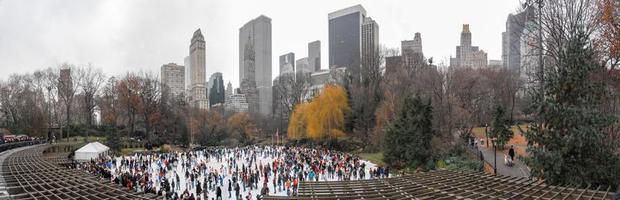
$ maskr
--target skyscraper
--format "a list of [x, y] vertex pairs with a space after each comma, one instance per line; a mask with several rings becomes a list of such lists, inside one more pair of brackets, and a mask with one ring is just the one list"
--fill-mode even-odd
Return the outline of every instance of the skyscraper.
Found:
[[184, 74], [185, 82], [184, 80], [185, 86], [185, 90], [188, 94], [191, 89], [191, 80], [190, 82], [191, 76], [190, 77], [191, 71], [191, 61], [189, 56], [186, 56], [184, 59], [184, 66], [185, 70]]
[[174, 63], [170, 63], [162, 66], [161, 69], [161, 83], [164, 87], [168, 88], [170, 92], [173, 96], [177, 96], [184, 92], [185, 84], [185, 70], [184, 66], [181, 66]]
[[469, 28], [469, 24], [464, 24], [461, 34], [460, 45], [456, 47], [456, 58], [450, 58], [450, 67], [462, 67], [483, 68], [487, 67], [487, 54], [476, 46], [472, 46], [472, 35]]
[[405, 40], [401, 41], [401, 56], [403, 64], [407, 65], [411, 65], [417, 62], [422, 62], [424, 58], [422, 47], [422, 43], [421, 34], [418, 32], [416, 32], [413, 40]]
[[308, 59], [309, 65], [315, 72], [321, 70], [321, 57], [320, 42], [318, 39], [317, 41], [311, 42], [308, 45]]
[[357, 5], [350, 7], [333, 12], [328, 15], [329, 25], [328, 29], [329, 35], [329, 69], [346, 67], [347, 71], [354, 77], [359, 77], [360, 71], [361, 47], [361, 27], [366, 17], [366, 10], [360, 5]]
[[249, 112], [249, 104], [247, 103], [247, 99], [245, 96], [245, 94], [241, 94], [237, 93], [238, 94], [233, 94], [228, 97], [224, 105], [225, 112], [232, 113], [245, 112]]
[[361, 28], [362, 34], [362, 49], [361, 47], [362, 55], [362, 65], [371, 64], [374, 62], [375, 54], [378, 49], [379, 45], [379, 27], [377, 23], [371, 18], [367, 16], [364, 21]]
[[209, 92], [208, 98], [209, 96], [209, 101], [210, 107], [219, 103], [224, 104], [225, 100], [225, 91], [222, 74], [223, 73], [217, 72], [210, 76], [209, 82], [211, 86], [210, 86], [207, 91]]
[[247, 23], [239, 29], [239, 77], [241, 89], [248, 100], [249, 108], [250, 112], [257, 112], [266, 115], [271, 114], [272, 94], [272, 65], [271, 60], [272, 48], [271, 19], [262, 15]]
[[418, 32], [416, 32], [413, 40], [405, 40], [401, 41], [401, 48], [402, 54], [412, 54], [416, 53], [423, 54], [422, 43], [421, 34]]
[[190, 103], [195, 107], [202, 109], [208, 109], [208, 101], [206, 93], [206, 78], [205, 51], [205, 41], [200, 29], [199, 29], [194, 32], [191, 42], [189, 52], [190, 63], [191, 67], [189, 77], [190, 75]]
[[313, 70], [310, 66], [309, 64], [308, 57], [306, 57], [296, 60], [296, 69], [295, 73], [297, 77], [299, 77], [303, 75], [307, 75], [313, 72]]
[[[528, 20], [530, 21], [526, 21], [521, 35], [519, 47], [519, 65], [516, 67], [514, 63], [512, 66], [517, 68], [508, 68], [518, 73], [520, 78], [524, 83], [523, 87], [527, 89], [540, 84], [538, 79], [539, 71], [539, 57], [540, 53], [537, 48], [535, 44], [537, 44], [537, 31], [538, 23], [532, 20]], [[515, 57], [514, 60], [518, 60]], [[512, 58], [513, 56], [508, 57]]]
[[534, 9], [527, 9], [517, 14], [509, 14], [506, 21], [506, 30], [502, 34], [502, 56], [503, 66], [507, 68], [518, 72], [522, 65], [521, 58], [522, 60], [521, 49], [522, 40], [524, 33], [524, 29], [527, 22], [533, 19]]
[[279, 58], [279, 62], [280, 70], [279, 75], [281, 75], [289, 73], [294, 73], [295, 71], [295, 54], [291, 52], [280, 56]]
[[229, 81], [226, 87], [226, 89], [225, 94], [226, 92], [225, 98], [227, 99], [229, 96], [233, 94], [233, 88], [231, 82]]

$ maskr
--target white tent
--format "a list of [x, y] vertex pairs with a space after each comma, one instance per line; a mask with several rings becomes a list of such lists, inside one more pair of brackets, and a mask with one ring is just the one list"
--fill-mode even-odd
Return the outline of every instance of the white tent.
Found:
[[108, 152], [110, 148], [98, 142], [92, 142], [88, 144], [75, 151], [75, 155], [74, 159], [77, 161], [90, 161], [91, 159], [95, 159], [101, 156], [107, 155]]

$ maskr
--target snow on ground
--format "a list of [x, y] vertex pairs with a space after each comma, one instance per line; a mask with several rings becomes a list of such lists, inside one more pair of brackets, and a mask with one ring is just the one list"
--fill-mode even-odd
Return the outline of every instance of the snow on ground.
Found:
[[[234, 151], [230, 151], [223, 156], [220, 163], [216, 157], [212, 156], [207, 160], [204, 151], [194, 151], [196, 158], [191, 164], [191, 169], [201, 163], [205, 163], [207, 167], [207, 172], [212, 171], [216, 171], [224, 176], [224, 180], [222, 185], [216, 184], [221, 187], [223, 199], [235, 199], [234, 183], [232, 183], [232, 189], [229, 195], [227, 182], [232, 181], [232, 174], [228, 173], [235, 170], [227, 163], [226, 158], [234, 157]], [[172, 188], [180, 196], [186, 189], [196, 197], [200, 195], [200, 199], [216, 199], [215, 186], [208, 193], [208, 198], [205, 198], [203, 194], [196, 194], [196, 188], [195, 183], [192, 185], [188, 184], [190, 181], [189, 177], [185, 177], [186, 168], [183, 168], [182, 163], [187, 161], [187, 157], [178, 152], [176, 156], [180, 159], [173, 168], [174, 169], [166, 172], [165, 176], [171, 183], [174, 179], [176, 183], [175, 172], [179, 175], [181, 183], [178, 188]], [[259, 176], [258, 188], [251, 190], [249, 187], [244, 189], [243, 184], [239, 184], [241, 188], [240, 193], [245, 200], [249, 193], [252, 200], [255, 199], [262, 189], [264, 180], [262, 176]], [[164, 165], [159, 160], [154, 159], [151, 165], [150, 173], [150, 177], [154, 182], [158, 191], [160, 188], [160, 183], [156, 182], [160, 167]], [[273, 186], [273, 174], [270, 174], [267, 185], [269, 188], [269, 195], [280, 196], [287, 196], [287, 191], [283, 189], [278, 191]], [[266, 153], [257, 153], [256, 164], [261, 165], [271, 164], [276, 158]], [[369, 161], [361, 160], [360, 164], [365, 162], [365, 175], [364, 179], [370, 178], [369, 171], [378, 167]], [[240, 171], [242, 165], [248, 166], [248, 162], [246, 162], [247, 154], [242, 154], [241, 159], [237, 159], [237, 166]], [[326, 175], [319, 175], [319, 181], [337, 181], [337, 176], [330, 178]], [[118, 166], [112, 166], [112, 175], [117, 169], [125, 173], [129, 170], [125, 167], [118, 169]], [[120, 165], [122, 157], [116, 157], [116, 163]], [[197, 179], [203, 184], [204, 176], [200, 175]], [[128, 157], [134, 159], [138, 159], [138, 154]], [[310, 169], [306, 163], [304, 169]], [[283, 151], [280, 147], [278, 151]], [[283, 159], [283, 154], [279, 157]], [[151, 156], [147, 155], [147, 159]], [[253, 164], [252, 169], [255, 168]]]

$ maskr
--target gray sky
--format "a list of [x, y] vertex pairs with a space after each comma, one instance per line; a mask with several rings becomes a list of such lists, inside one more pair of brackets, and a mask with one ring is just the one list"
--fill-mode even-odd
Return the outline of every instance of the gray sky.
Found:
[[248, 21], [262, 14], [272, 18], [273, 56], [272, 60], [274, 78], [278, 71], [278, 56], [293, 51], [297, 58], [307, 57], [307, 43], [316, 40], [321, 40], [322, 67], [327, 68], [328, 46], [328, 13], [357, 4], [363, 5], [369, 15], [380, 25], [380, 43], [391, 48], [399, 47], [401, 40], [412, 39], [415, 32], [422, 33], [423, 49], [426, 56], [435, 58], [436, 62], [447, 62], [449, 56], [454, 55], [455, 47], [459, 42], [460, 33], [463, 23], [469, 23], [474, 43], [488, 53], [488, 59], [501, 59], [501, 33], [504, 29], [507, 15], [519, 8], [519, 0], [367, 0], [262, 0], [258, 1], [226, 0], [57, 0], [0, 0], [0, 80], [5, 80], [11, 73], [29, 73], [35, 70], [59, 65], [65, 62], [77, 65], [92, 63], [95, 67], [102, 68], [107, 75], [120, 75], [130, 71], [149, 71], [158, 73], [162, 64], [173, 62], [183, 65], [183, 58], [188, 55], [190, 39], [195, 29], [201, 28], [206, 40], [206, 63], [207, 79], [213, 72], [222, 72], [225, 82], [231, 81], [234, 86], [238, 87], [238, 29]]

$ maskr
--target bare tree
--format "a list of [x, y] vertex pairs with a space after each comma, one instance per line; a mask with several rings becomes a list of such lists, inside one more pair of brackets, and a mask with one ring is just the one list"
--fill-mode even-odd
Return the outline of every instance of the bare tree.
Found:
[[274, 101], [275, 105], [274, 108], [278, 108], [278, 110], [275, 110], [274, 116], [280, 120], [281, 127], [278, 128], [282, 131], [286, 131], [287, 129], [288, 119], [295, 108], [295, 106], [311, 98], [312, 94], [312, 80], [309, 73], [301, 74], [297, 74], [290, 73], [286, 74], [283, 74], [278, 77], [275, 82], [274, 89], [275, 96]]
[[349, 93], [350, 106], [352, 111], [347, 118], [348, 123], [347, 128], [352, 131], [366, 143], [370, 143], [371, 134], [372, 134], [376, 118], [376, 111], [383, 98], [383, 95], [381, 91], [381, 84], [383, 77], [383, 73], [385, 58], [385, 52], [388, 51], [384, 48], [378, 48], [362, 57], [361, 70], [361, 78], [359, 81], [349, 79], [345, 85]]
[[150, 136], [153, 125], [155, 123], [160, 119], [160, 114], [159, 109], [161, 93], [160, 88], [161, 84], [159, 83], [158, 78], [153, 75], [148, 73], [144, 73], [140, 79], [138, 95], [141, 103], [139, 108], [139, 112], [140, 112], [144, 120], [144, 125], [146, 137], [147, 141], [150, 141]]
[[115, 77], [110, 77], [106, 82], [102, 89], [101, 96], [99, 100], [99, 106], [101, 109], [101, 118], [102, 124], [109, 126], [115, 127], [117, 124], [119, 108], [119, 101], [117, 85], [117, 81]]
[[49, 67], [44, 72], [45, 76], [45, 83], [47, 91], [48, 109], [48, 113], [50, 120], [50, 126], [56, 125], [59, 126], [62, 120], [60, 116], [61, 116], [60, 109], [61, 111], [61, 103], [59, 99], [58, 84], [58, 72], [56, 68]]
[[46, 116], [44, 108], [40, 102], [41, 99], [37, 93], [37, 88], [33, 83], [33, 76], [28, 74], [29, 75], [11, 75], [7, 83], [0, 83], [0, 110], [6, 117], [6, 123], [13, 132], [18, 134], [41, 135], [41, 132], [46, 125]]
[[138, 94], [140, 87], [140, 82], [139, 77], [133, 74], [127, 74], [123, 79], [119, 80], [116, 85], [116, 90], [118, 94], [118, 99], [119, 103], [123, 108], [123, 115], [120, 115], [126, 120], [124, 124], [130, 126], [129, 134], [135, 134], [136, 117], [139, 112], [139, 108], [141, 105], [141, 99]]
[[[65, 126], [72, 126], [71, 113], [75, 95], [78, 88], [78, 81], [74, 80], [78, 77], [74, 66], [68, 64], [64, 64], [59, 67], [60, 72], [58, 78], [58, 94], [63, 103], [65, 110], [65, 120]], [[67, 138], [69, 134], [70, 134], [67, 130]]]
[[83, 106], [83, 114], [86, 119], [87, 126], [93, 126], [94, 110], [96, 106], [95, 98], [98, 92], [105, 79], [104, 75], [100, 69], [95, 69], [89, 64], [88, 66], [79, 68], [77, 73], [79, 78], [78, 79], [78, 84], [82, 94]]

